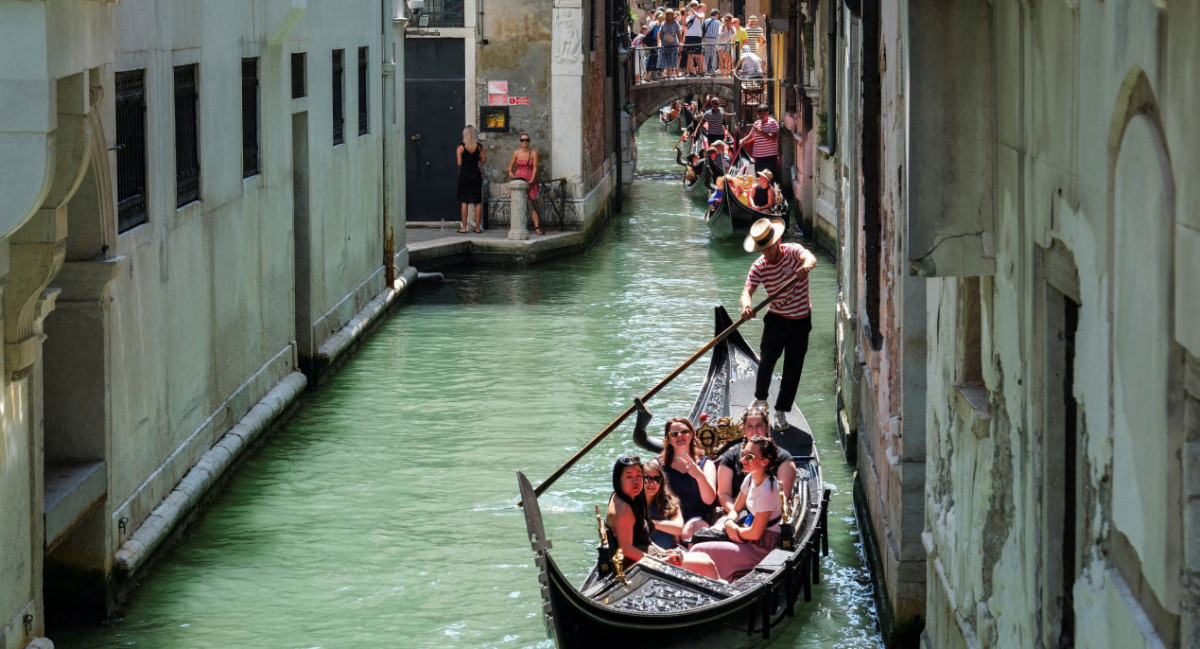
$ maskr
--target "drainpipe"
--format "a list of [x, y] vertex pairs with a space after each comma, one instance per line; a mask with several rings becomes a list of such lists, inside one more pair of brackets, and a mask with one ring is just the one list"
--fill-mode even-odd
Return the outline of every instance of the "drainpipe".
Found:
[[619, 0], [609, 0], [606, 4], [608, 8], [610, 30], [609, 47], [612, 93], [613, 127], [615, 150], [616, 196], [616, 206], [618, 211], [622, 209], [623, 201], [622, 161], [621, 122], [622, 106], [620, 100], [620, 86], [619, 81], [625, 78], [624, 71], [619, 68], [619, 61], [618, 51], [622, 42], [618, 29], [620, 22], [617, 17], [617, 4]]
[[395, 139], [391, 132], [394, 127], [396, 63], [394, 57], [394, 41], [391, 36], [394, 32], [394, 22], [401, 21], [401, 29], [407, 22], [407, 12], [396, 13], [396, 0], [381, 0], [381, 32], [382, 110], [381, 115], [382, 155], [381, 171], [382, 177], [382, 198], [385, 280], [388, 288], [394, 287], [396, 279], [395, 258], [395, 237], [393, 219], [394, 206], [393, 202], [394, 182], [392, 176], [392, 162]]
[[837, 16], [841, 9], [841, 0], [828, 0], [828, 15], [827, 36], [828, 40], [827, 63], [828, 68], [826, 84], [828, 88], [828, 102], [825, 113], [827, 117], [827, 141], [823, 142], [831, 155], [835, 155], [837, 151], [836, 113], [837, 109], [837, 30]]

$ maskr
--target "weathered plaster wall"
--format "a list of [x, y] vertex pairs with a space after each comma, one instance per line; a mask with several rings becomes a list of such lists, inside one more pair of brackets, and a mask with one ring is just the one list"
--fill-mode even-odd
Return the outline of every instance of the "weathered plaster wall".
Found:
[[[1197, 502], [1195, 342], [1198, 338], [1194, 315], [1196, 190], [1186, 187], [1200, 164], [1194, 155], [1197, 47], [1193, 40], [1168, 37], [1200, 30], [1200, 12], [1137, 2], [996, 4], [989, 15], [995, 75], [995, 275], [929, 280], [929, 456], [925, 543], [930, 557], [927, 647], [1057, 646], [1064, 624], [1073, 622], [1075, 647], [1195, 646], [1197, 642]], [[980, 388], [961, 383], [963, 362], [980, 361]], [[1061, 443], [1064, 435], [1076, 435], [1074, 481]], [[1058, 313], [1068, 302], [1077, 305], [1077, 324]], [[978, 345], [971, 344], [971, 329], [979, 330]]]
[[510, 106], [511, 131], [507, 133], [482, 133], [489, 161], [484, 170], [494, 196], [502, 192], [500, 184], [508, 182], [507, 168], [511, 155], [519, 146], [518, 135], [527, 131], [531, 137], [531, 145], [539, 154], [539, 180], [551, 180], [556, 152], [551, 144], [551, 30], [552, 0], [488, 0], [482, 35], [488, 41], [487, 45], [468, 43], [477, 47], [477, 82], [471, 85], [481, 107], [487, 104], [486, 80], [507, 80], [510, 96], [531, 98], [529, 105]]

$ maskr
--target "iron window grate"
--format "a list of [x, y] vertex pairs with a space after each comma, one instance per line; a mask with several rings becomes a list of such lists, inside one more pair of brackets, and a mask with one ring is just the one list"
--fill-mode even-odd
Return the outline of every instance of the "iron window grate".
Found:
[[146, 154], [146, 128], [145, 69], [115, 73], [115, 100], [117, 167], [117, 190], [118, 232], [125, 232], [148, 221], [146, 194], [147, 175]]
[[360, 136], [369, 133], [368, 75], [368, 47], [360, 47], [358, 50], [358, 133]]
[[257, 58], [242, 59], [242, 120], [243, 140], [242, 161], [244, 178], [260, 174], [259, 156], [260, 152], [259, 135], [259, 93], [258, 62]]
[[291, 94], [292, 98], [302, 98], [307, 96], [306, 79], [306, 53], [300, 52], [291, 54]]
[[344, 65], [344, 50], [333, 50], [332, 57], [332, 115], [333, 145], [339, 145], [344, 143]]
[[193, 64], [174, 67], [175, 127], [177, 208], [200, 199], [200, 166], [198, 128], [198, 92], [196, 80], [197, 65]]

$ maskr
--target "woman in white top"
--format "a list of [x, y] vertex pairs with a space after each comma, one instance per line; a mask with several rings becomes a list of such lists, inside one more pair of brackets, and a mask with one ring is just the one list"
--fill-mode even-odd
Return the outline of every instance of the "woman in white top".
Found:
[[782, 511], [782, 497], [775, 473], [778, 466], [778, 451], [774, 441], [766, 436], [753, 436], [744, 447], [742, 462], [746, 476], [734, 506], [737, 511], [748, 510], [748, 520], [740, 524], [730, 518], [725, 521], [724, 529], [730, 540], [703, 542], [692, 546], [691, 551], [705, 553], [713, 559], [720, 577], [730, 581], [751, 570], [778, 544]]

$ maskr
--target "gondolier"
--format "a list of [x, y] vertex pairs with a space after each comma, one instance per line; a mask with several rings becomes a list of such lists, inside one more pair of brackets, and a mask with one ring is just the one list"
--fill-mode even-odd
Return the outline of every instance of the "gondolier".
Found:
[[752, 126], [751, 133], [742, 140], [742, 147], [749, 147], [755, 162], [755, 171], [771, 170], [773, 177], [779, 176], [778, 162], [779, 144], [778, 144], [780, 129], [778, 122], [770, 116], [770, 107], [765, 104], [760, 104], [757, 111], [759, 118]]
[[752, 264], [741, 297], [742, 316], [754, 318], [752, 296], [759, 285], [764, 285], [768, 293], [774, 293], [794, 276], [800, 278], [795, 284], [772, 302], [764, 320], [755, 390], [756, 404], [766, 405], [774, 367], [780, 356], [784, 356], [784, 365], [773, 419], [776, 430], [788, 429], [787, 414], [792, 408], [802, 372], [812, 326], [808, 274], [817, 262], [815, 256], [800, 244], [780, 242], [786, 225], [781, 219], [763, 219], [754, 222], [744, 242], [746, 252], [762, 252], [761, 256]]

